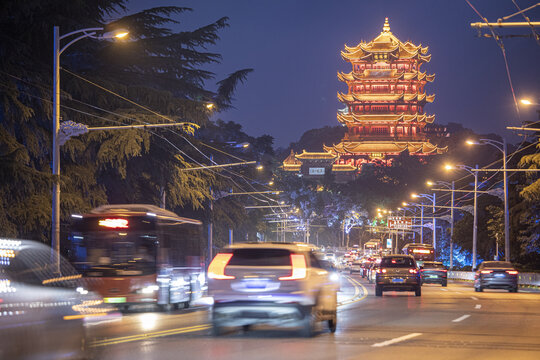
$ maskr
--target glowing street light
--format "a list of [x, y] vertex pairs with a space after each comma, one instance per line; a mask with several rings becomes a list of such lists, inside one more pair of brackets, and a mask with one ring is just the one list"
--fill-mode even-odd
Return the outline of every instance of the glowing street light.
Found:
[[[61, 191], [59, 178], [60, 174], [60, 77], [60, 56], [67, 48], [76, 42], [85, 38], [91, 38], [100, 40], [114, 38], [123, 38], [127, 36], [128, 32], [124, 30], [119, 30], [107, 33], [97, 36], [98, 32], [105, 30], [102, 28], [87, 28], [74, 31], [61, 35], [59, 26], [54, 26], [53, 29], [53, 126], [52, 136], [53, 140], [52, 163], [52, 172], [55, 178], [53, 183], [52, 200], [52, 223], [51, 240], [52, 250], [59, 254], [60, 252], [60, 195]], [[77, 36], [62, 47], [61, 41], [73, 36]], [[60, 267], [60, 257], [57, 255], [57, 266]]]

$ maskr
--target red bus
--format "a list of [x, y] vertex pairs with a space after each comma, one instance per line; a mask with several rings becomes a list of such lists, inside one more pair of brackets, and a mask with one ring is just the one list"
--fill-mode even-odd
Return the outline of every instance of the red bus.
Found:
[[412, 255], [420, 266], [422, 265], [424, 261], [435, 261], [435, 251], [433, 246], [428, 244], [410, 243], [404, 246], [401, 253], [408, 255]]
[[72, 216], [75, 220], [71, 227], [70, 240], [70, 260], [86, 280], [88, 290], [94, 291], [102, 296], [105, 302], [113, 304], [126, 311], [129, 306], [137, 304], [154, 304], [166, 309], [172, 307], [189, 306], [190, 302], [201, 297], [205, 279], [204, 265], [201, 250], [201, 221], [180, 217], [170, 211], [151, 205], [134, 205], [108, 205], [99, 207], [86, 214]]

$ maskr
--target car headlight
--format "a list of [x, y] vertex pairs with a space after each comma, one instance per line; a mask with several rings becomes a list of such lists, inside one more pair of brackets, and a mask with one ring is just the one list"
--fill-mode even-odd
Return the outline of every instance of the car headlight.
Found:
[[138, 290], [140, 291], [137, 291], [144, 294], [149, 294], [154, 292], [160, 289], [158, 285], [150, 285]]
[[330, 275], [330, 280], [335, 282], [339, 281], [339, 274], [336, 272], [332, 272]]
[[88, 294], [88, 290], [87, 290], [82, 287], [78, 287], [77, 286], [76, 291], [82, 295], [84, 295]]

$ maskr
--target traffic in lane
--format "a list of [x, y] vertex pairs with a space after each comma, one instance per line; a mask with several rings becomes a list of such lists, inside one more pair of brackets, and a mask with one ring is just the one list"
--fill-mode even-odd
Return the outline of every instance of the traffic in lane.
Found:
[[[395, 358], [399, 353], [399, 359], [417, 359], [419, 354], [433, 354], [439, 359], [477, 358], [486, 359], [510, 358], [537, 359], [540, 352], [540, 299], [537, 293], [509, 293], [502, 290], [492, 290], [482, 293], [475, 293], [471, 284], [451, 281], [446, 289], [436, 285], [424, 285], [421, 298], [413, 294], [388, 291], [382, 299], [375, 297], [374, 286], [357, 276], [342, 277], [340, 299], [341, 304], [338, 311], [339, 324], [335, 335], [323, 329], [312, 339], [301, 338], [296, 331], [279, 331], [274, 328], [263, 328], [255, 332], [231, 331], [218, 338], [212, 337], [207, 323], [208, 315], [205, 310], [186, 313], [157, 314], [159, 327], [148, 336], [141, 336], [133, 341], [101, 343], [96, 349], [101, 359], [177, 359], [181, 350], [182, 358], [213, 359], [236, 359], [240, 357], [250, 359], [354, 359], [369, 357], [374, 359]], [[121, 322], [106, 324], [110, 327], [130, 327], [141, 314], [126, 314]], [[167, 323], [170, 329], [181, 329], [175, 334], [163, 325]]]

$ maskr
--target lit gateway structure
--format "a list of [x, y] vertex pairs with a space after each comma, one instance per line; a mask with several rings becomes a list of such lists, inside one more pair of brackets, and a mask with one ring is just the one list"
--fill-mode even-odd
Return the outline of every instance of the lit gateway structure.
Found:
[[423, 127], [433, 122], [435, 116], [425, 114], [423, 106], [434, 101], [435, 95], [425, 95], [425, 84], [434, 80], [435, 75], [429, 75], [421, 71], [421, 65], [430, 61], [431, 55], [427, 54], [429, 48], [407, 42], [403, 43], [391, 32], [387, 17], [382, 32], [369, 43], [362, 42], [355, 47], [345, 46], [345, 51], [341, 52], [342, 58], [352, 64], [352, 71], [348, 73], [338, 72], [338, 79], [347, 84], [347, 93], [337, 93], [338, 99], [347, 107], [338, 111], [337, 118], [342, 125], [347, 127], [347, 131], [341, 142], [332, 146], [324, 146], [324, 152], [308, 152], [304, 151], [300, 154], [291, 153], [283, 162], [283, 170], [299, 172], [306, 176], [319, 176], [332, 171], [338, 180], [352, 179], [364, 163], [390, 164], [393, 158], [406, 151], [411, 155], [421, 157], [445, 153], [447, 148], [441, 148], [429, 142]]

